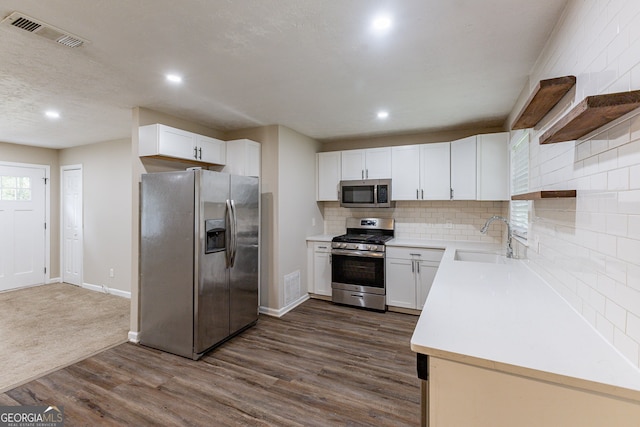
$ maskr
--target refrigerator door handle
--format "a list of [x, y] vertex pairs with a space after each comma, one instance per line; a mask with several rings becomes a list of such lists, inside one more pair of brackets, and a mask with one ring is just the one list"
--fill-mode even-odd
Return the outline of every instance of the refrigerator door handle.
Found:
[[231, 231], [232, 237], [232, 246], [231, 263], [231, 267], [234, 266], [237, 253], [237, 222], [236, 207], [233, 198], [230, 202], [231, 207], [232, 219], [231, 218], [232, 227]]
[[226, 201], [225, 222], [226, 229], [225, 236], [226, 241], [225, 246], [225, 255], [227, 268], [232, 267], [232, 252], [233, 240], [232, 217], [233, 214], [231, 201], [227, 199]]

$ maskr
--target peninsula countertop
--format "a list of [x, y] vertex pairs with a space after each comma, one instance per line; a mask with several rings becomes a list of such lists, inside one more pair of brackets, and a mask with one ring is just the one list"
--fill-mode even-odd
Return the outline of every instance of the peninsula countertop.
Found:
[[609, 394], [640, 402], [640, 370], [625, 358], [539, 276], [529, 268], [526, 260], [504, 260], [504, 264], [454, 260], [456, 250], [495, 252], [505, 253], [502, 247], [472, 242], [440, 241], [415, 241], [396, 239], [389, 245], [437, 248], [446, 249], [441, 263], [411, 340], [411, 349], [419, 353], [541, 380]]

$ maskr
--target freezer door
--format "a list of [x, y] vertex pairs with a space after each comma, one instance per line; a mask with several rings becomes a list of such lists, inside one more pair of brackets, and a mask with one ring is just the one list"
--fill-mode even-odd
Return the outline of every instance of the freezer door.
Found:
[[193, 285], [194, 281], [193, 268], [194, 226], [194, 174], [189, 172], [146, 174], [142, 176], [140, 207], [140, 341], [144, 345], [191, 358], [193, 350]]
[[196, 230], [197, 236], [195, 272], [198, 272], [196, 283], [194, 323], [194, 358], [206, 350], [228, 337], [229, 333], [229, 300], [228, 273], [226, 257], [229, 249], [229, 233], [227, 215], [226, 202], [229, 198], [229, 175], [210, 171], [198, 171], [197, 175], [196, 193], [198, 202], [197, 209]]
[[233, 334], [257, 321], [258, 299], [258, 265], [259, 243], [259, 193], [258, 178], [242, 176], [230, 175], [231, 191], [230, 195], [233, 205], [235, 230], [233, 242], [232, 266], [230, 270], [230, 334]]

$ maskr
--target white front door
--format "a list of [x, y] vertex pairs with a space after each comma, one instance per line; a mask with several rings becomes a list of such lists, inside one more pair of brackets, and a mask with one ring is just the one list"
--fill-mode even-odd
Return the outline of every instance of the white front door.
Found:
[[46, 239], [46, 195], [45, 188], [46, 168], [34, 165], [16, 166], [0, 165], [0, 291], [45, 283], [46, 277]]
[[63, 282], [73, 284], [78, 286], [82, 285], [83, 228], [82, 199], [82, 170], [80, 166], [67, 166], [62, 168], [62, 240], [63, 244], [62, 259], [63, 270], [62, 277]]

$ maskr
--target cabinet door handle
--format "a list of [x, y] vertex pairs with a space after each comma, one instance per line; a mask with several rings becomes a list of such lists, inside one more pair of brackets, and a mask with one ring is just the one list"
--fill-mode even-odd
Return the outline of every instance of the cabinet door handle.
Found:
[[368, 180], [368, 169], [366, 169], [366, 177]]
[[410, 256], [416, 256], [420, 257], [422, 255], [418, 253], [410, 253]]
[[327, 249], [327, 247], [325, 246], [318, 246], [319, 249]]
[[425, 200], [424, 199], [424, 191], [422, 188], [421, 193], [421, 199]]
[[419, 267], [420, 265], [418, 261], [416, 261], [416, 265], [417, 273], [420, 274], [420, 267]]
[[419, 191], [420, 190], [416, 189], [416, 199], [419, 199]]
[[197, 150], [199, 150], [199, 158], [201, 161], [202, 157], [202, 149], [201, 147]]
[[361, 172], [361, 179], [364, 179], [364, 169], [362, 169]]
[[453, 200], [454, 191], [453, 188], [450, 188], [450, 199]]
[[198, 151], [197, 147], [194, 147], [194, 158], [197, 159], [198, 157], [198, 153], [197, 149]]
[[415, 262], [413, 259], [411, 262], [412, 269], [412, 273], [415, 273]]

